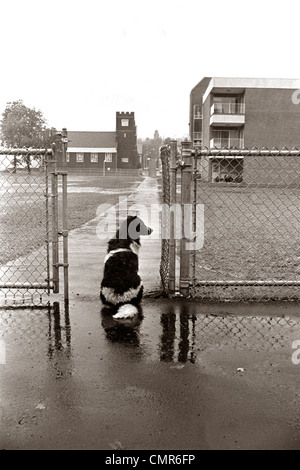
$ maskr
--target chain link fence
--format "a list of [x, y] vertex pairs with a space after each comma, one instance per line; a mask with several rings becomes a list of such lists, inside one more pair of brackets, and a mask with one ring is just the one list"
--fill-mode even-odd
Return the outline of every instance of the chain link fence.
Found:
[[199, 227], [196, 222], [196, 233], [204, 229], [204, 245], [196, 250], [192, 258], [193, 295], [201, 299], [224, 300], [299, 300], [300, 294], [300, 151], [296, 149], [290, 150], [246, 149], [240, 150], [216, 149], [212, 150], [204, 149], [197, 152], [194, 176], [196, 180], [196, 189], [191, 196], [195, 207], [200, 203], [204, 208], [204, 227]]
[[49, 293], [49, 271], [50, 253], [49, 248], [51, 228], [50, 223], [51, 219], [50, 208], [48, 202], [48, 178], [49, 162], [51, 158], [51, 150], [15, 149], [0, 149], [0, 156], [0, 295], [0, 306], [13, 305], [43, 305], [47, 300]]

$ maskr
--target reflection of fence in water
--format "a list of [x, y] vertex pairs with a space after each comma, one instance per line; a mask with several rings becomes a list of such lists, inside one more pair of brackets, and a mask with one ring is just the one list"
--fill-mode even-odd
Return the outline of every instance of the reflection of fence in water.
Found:
[[0, 310], [0, 340], [6, 345], [7, 355], [8, 362], [9, 360], [11, 348], [13, 348], [14, 354], [42, 357], [44, 355], [51, 359], [55, 351], [63, 351], [69, 356], [71, 352], [71, 334], [69, 314], [67, 308], [63, 317], [60, 312], [59, 303], [53, 303], [55, 304], [47, 309], [36, 310], [28, 309], [18, 309]]
[[195, 363], [198, 355], [203, 351], [210, 348], [217, 349], [228, 347], [235, 349], [244, 349], [253, 350], [259, 348], [266, 350], [275, 349], [286, 347], [287, 343], [287, 334], [296, 329], [300, 329], [300, 320], [288, 317], [269, 317], [265, 316], [261, 317], [244, 317], [228, 315], [224, 316], [206, 315], [192, 315], [170, 313], [161, 315], [161, 319], [162, 333], [160, 337], [160, 344], [159, 348], [161, 361], [168, 362], [177, 361], [183, 363], [188, 362]]

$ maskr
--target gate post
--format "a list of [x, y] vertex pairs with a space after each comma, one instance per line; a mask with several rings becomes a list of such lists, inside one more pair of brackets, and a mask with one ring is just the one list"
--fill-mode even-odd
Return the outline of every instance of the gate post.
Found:
[[[51, 173], [52, 181], [52, 254], [53, 276], [53, 293], [59, 293], [60, 276], [59, 275], [59, 268], [64, 268], [64, 297], [66, 303], [69, 299], [68, 278], [68, 269], [69, 265], [68, 260], [68, 236], [67, 213], [67, 171], [60, 171], [66, 168], [66, 155], [68, 139], [67, 133], [67, 129], [63, 128], [62, 131], [58, 131], [56, 134], [53, 150], [55, 158], [55, 165]], [[59, 230], [58, 211], [58, 177], [60, 174], [62, 178], [62, 231]], [[63, 235], [63, 264], [59, 260], [59, 235]]]
[[186, 238], [185, 229], [187, 225], [190, 221], [185, 220], [187, 213], [185, 210], [186, 205], [191, 205], [192, 166], [192, 143], [190, 140], [186, 140], [181, 143], [182, 147], [182, 158], [183, 162], [181, 174], [181, 197], [182, 219], [182, 232], [180, 246], [180, 275], [179, 290], [181, 295], [185, 297], [189, 297], [190, 283], [191, 278], [190, 275], [190, 258], [191, 252], [185, 248], [189, 240]]
[[53, 292], [54, 294], [59, 293], [59, 250], [58, 227], [58, 189], [57, 172], [53, 171], [51, 175], [51, 189], [52, 209], [51, 213], [52, 217], [52, 270]]
[[56, 166], [55, 170], [60, 169], [64, 166], [64, 147], [63, 143], [64, 133], [64, 129], [61, 131], [57, 131], [56, 133], [54, 145], [55, 158], [56, 162]]
[[[170, 233], [169, 256], [169, 274], [168, 289], [170, 294], [175, 294], [176, 288], [176, 244], [175, 237], [176, 215], [176, 211], [175, 207], [176, 201], [176, 184], [177, 168], [176, 164], [177, 150], [177, 141], [170, 141], [170, 212]], [[174, 210], [172, 210], [172, 205], [174, 205]]]
[[62, 154], [62, 166], [64, 170], [66, 168], [67, 158], [66, 160], [67, 154], [68, 136], [67, 129], [65, 128], [63, 128], [61, 134], [61, 138], [62, 146], [61, 144]]

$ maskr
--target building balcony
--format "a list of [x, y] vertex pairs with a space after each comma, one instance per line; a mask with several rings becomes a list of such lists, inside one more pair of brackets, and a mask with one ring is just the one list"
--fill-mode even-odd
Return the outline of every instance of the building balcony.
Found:
[[236, 148], [240, 149], [244, 148], [244, 139], [242, 138], [232, 138], [228, 137], [230, 138], [215, 138], [211, 139], [210, 144], [210, 148], [214, 148], [219, 149], [225, 148], [229, 149]]
[[215, 114], [211, 116], [210, 121], [210, 125], [212, 126], [223, 127], [221, 126], [229, 127], [233, 127], [244, 126], [245, 124], [245, 115], [233, 115], [225, 114], [221, 115]]
[[211, 112], [210, 125], [215, 126], [243, 126], [245, 123], [245, 104], [241, 103], [229, 103], [223, 102], [225, 103], [214, 103], [211, 107]]
[[211, 115], [216, 114], [220, 114], [239, 115], [244, 115], [245, 113], [245, 105], [244, 103], [228, 102], [221, 102], [217, 103], [214, 103], [211, 107]]

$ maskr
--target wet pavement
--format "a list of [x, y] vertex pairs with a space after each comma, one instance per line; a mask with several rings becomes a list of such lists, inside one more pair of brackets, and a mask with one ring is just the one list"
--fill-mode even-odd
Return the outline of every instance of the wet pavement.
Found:
[[1, 393], [1, 412], [0, 449], [103, 449], [107, 450], [188, 449], [298, 449], [300, 445], [300, 366], [292, 363], [292, 342], [300, 338], [300, 320], [295, 313], [289, 314], [286, 305], [277, 306], [274, 312], [249, 306], [244, 315], [237, 314], [238, 306], [205, 305], [177, 299], [145, 299], [143, 303], [143, 318], [122, 324], [102, 315], [100, 302], [95, 299], [79, 303], [67, 313], [57, 303], [51, 311], [44, 310], [0, 311], [1, 336], [6, 346], [6, 356], [0, 367]]
[[[300, 449], [300, 360], [300, 350], [300, 329], [299, 304], [286, 302], [267, 304], [226, 303], [208, 304], [177, 298], [171, 299], [155, 298], [159, 285], [160, 239], [143, 239], [139, 268], [146, 290], [141, 317], [127, 322], [114, 321], [103, 313], [98, 294], [106, 244], [95, 235], [101, 216], [97, 218], [70, 233], [70, 304], [65, 306], [62, 295], [52, 296], [50, 309], [0, 309], [0, 449], [92, 449], [115, 450], [288, 449]], [[155, 179], [147, 178], [132, 196], [131, 201], [155, 202], [157, 183]]]

